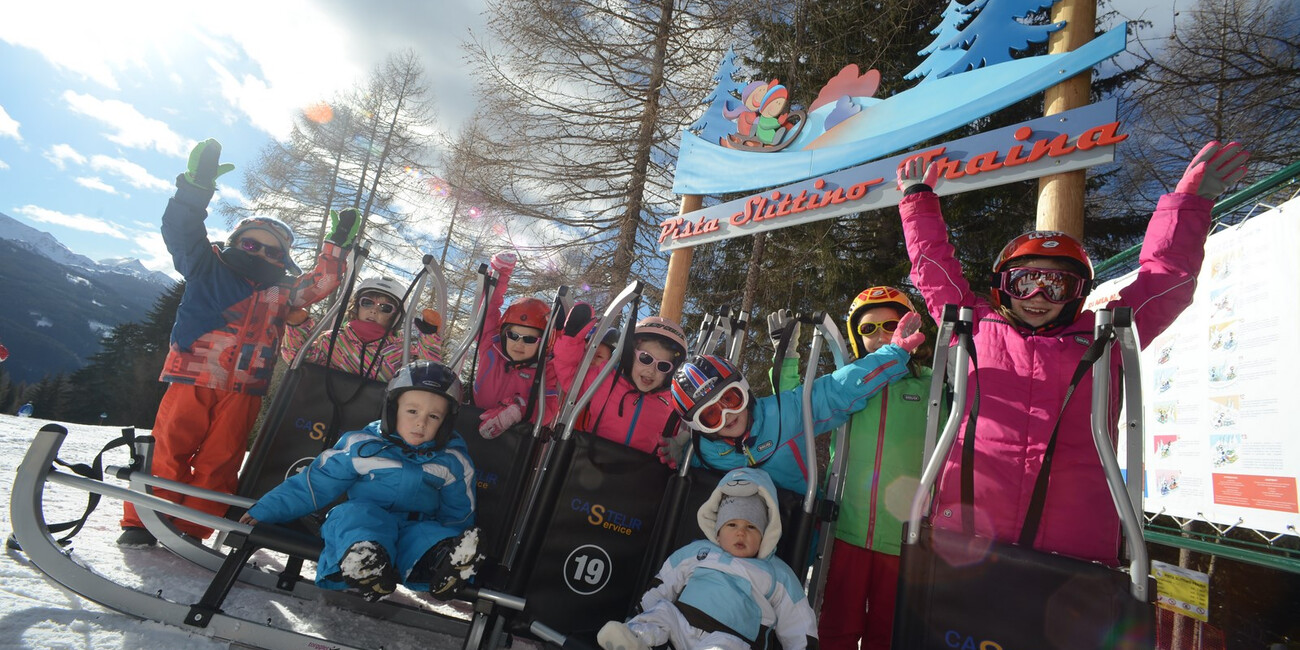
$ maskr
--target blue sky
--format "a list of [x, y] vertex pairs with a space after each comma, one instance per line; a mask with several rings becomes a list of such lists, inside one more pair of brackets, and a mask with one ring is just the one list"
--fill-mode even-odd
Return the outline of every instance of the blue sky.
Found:
[[[399, 48], [414, 47], [425, 60], [442, 127], [452, 128], [472, 112], [470, 80], [463, 75], [458, 45], [472, 27], [481, 34], [480, 2], [374, 2], [238, 1], [210, 4], [146, 1], [127, 3], [6, 3], [0, 10], [0, 166], [0, 212], [54, 235], [75, 252], [96, 259], [137, 256], [152, 270], [173, 271], [158, 233], [160, 215], [195, 141], [214, 136], [224, 145], [223, 159], [245, 168], [270, 140], [287, 134], [294, 112], [349, 88]], [[218, 198], [239, 201], [237, 172], [223, 178]], [[224, 219], [214, 215], [207, 224], [215, 237], [225, 231]]]
[[[75, 252], [93, 258], [138, 257], [151, 269], [173, 272], [158, 232], [159, 217], [193, 142], [215, 136], [224, 146], [223, 159], [245, 169], [269, 140], [286, 135], [294, 112], [350, 87], [397, 49], [413, 46], [423, 57], [443, 129], [451, 130], [472, 112], [472, 85], [464, 72], [459, 44], [472, 30], [482, 36], [481, 0], [351, 2], [347, 0], [236, 0], [210, 5], [142, 0], [127, 4], [77, 1], [56, 3], [10, 2], [0, 8], [0, 168], [0, 212], [55, 235]], [[1177, 5], [1171, 0], [1120, 0], [1121, 9], [1129, 18], [1143, 15], [1167, 26]], [[238, 173], [225, 176], [218, 198], [239, 202]], [[219, 216], [207, 223], [214, 237], [223, 235], [226, 225]]]

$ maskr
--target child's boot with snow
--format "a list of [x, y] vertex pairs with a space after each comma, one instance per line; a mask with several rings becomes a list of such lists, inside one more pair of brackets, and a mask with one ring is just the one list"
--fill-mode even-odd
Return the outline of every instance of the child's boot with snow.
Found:
[[478, 567], [485, 557], [477, 552], [479, 528], [475, 527], [467, 530], [458, 536], [445, 539], [437, 543], [425, 553], [413, 568], [409, 580], [411, 582], [428, 582], [431, 595], [443, 600], [452, 598], [462, 585], [475, 575]]
[[360, 591], [366, 600], [375, 601], [395, 591], [400, 578], [386, 550], [379, 543], [371, 541], [356, 542], [348, 548], [340, 562], [340, 573], [344, 581], [351, 587]]

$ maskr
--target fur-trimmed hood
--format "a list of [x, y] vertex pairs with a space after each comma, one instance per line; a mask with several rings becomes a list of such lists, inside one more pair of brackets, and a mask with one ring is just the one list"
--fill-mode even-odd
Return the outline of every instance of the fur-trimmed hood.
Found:
[[733, 470], [725, 475], [708, 499], [698, 510], [697, 521], [708, 540], [716, 544], [718, 527], [717, 514], [719, 506], [724, 496], [760, 496], [767, 505], [768, 513], [768, 523], [763, 534], [757, 558], [768, 559], [774, 552], [781, 537], [782, 527], [780, 512], [776, 498], [776, 489], [772, 480], [764, 470], [746, 467]]

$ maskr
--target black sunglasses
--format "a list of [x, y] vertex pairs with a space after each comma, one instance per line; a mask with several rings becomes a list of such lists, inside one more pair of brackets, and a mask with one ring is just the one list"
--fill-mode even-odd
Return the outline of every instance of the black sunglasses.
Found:
[[526, 335], [521, 335], [512, 330], [507, 330], [506, 333], [507, 338], [512, 341], [522, 341], [523, 344], [530, 345], [536, 343], [540, 340], [540, 336]]
[[397, 309], [396, 305], [388, 302], [380, 302], [374, 299], [367, 297], [363, 297], [358, 300], [358, 305], [362, 308], [369, 308], [376, 307], [381, 313], [386, 314], [394, 313]]
[[279, 261], [283, 259], [284, 254], [284, 250], [277, 246], [265, 244], [255, 239], [248, 237], [241, 237], [238, 243], [240, 248], [245, 251], [256, 254], [261, 250], [263, 256], [273, 261]]

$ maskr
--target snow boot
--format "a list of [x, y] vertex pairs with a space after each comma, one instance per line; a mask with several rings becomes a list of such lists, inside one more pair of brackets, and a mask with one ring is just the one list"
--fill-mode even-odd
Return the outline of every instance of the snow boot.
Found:
[[479, 528], [474, 527], [464, 531], [461, 535], [440, 541], [425, 553], [412, 569], [409, 580], [411, 583], [425, 582], [429, 583], [429, 591], [436, 599], [445, 600], [453, 598], [460, 587], [473, 577], [485, 557], [477, 552]]
[[650, 650], [650, 646], [633, 632], [626, 624], [618, 621], [610, 621], [601, 628], [597, 635], [598, 645], [605, 650]]
[[123, 531], [116, 541], [116, 545], [127, 547], [151, 547], [156, 545], [157, 541], [156, 537], [143, 527], [127, 526], [122, 529]]
[[394, 592], [400, 578], [386, 550], [379, 543], [371, 541], [352, 543], [340, 561], [340, 576], [349, 586], [360, 591], [366, 600], [373, 602]]

